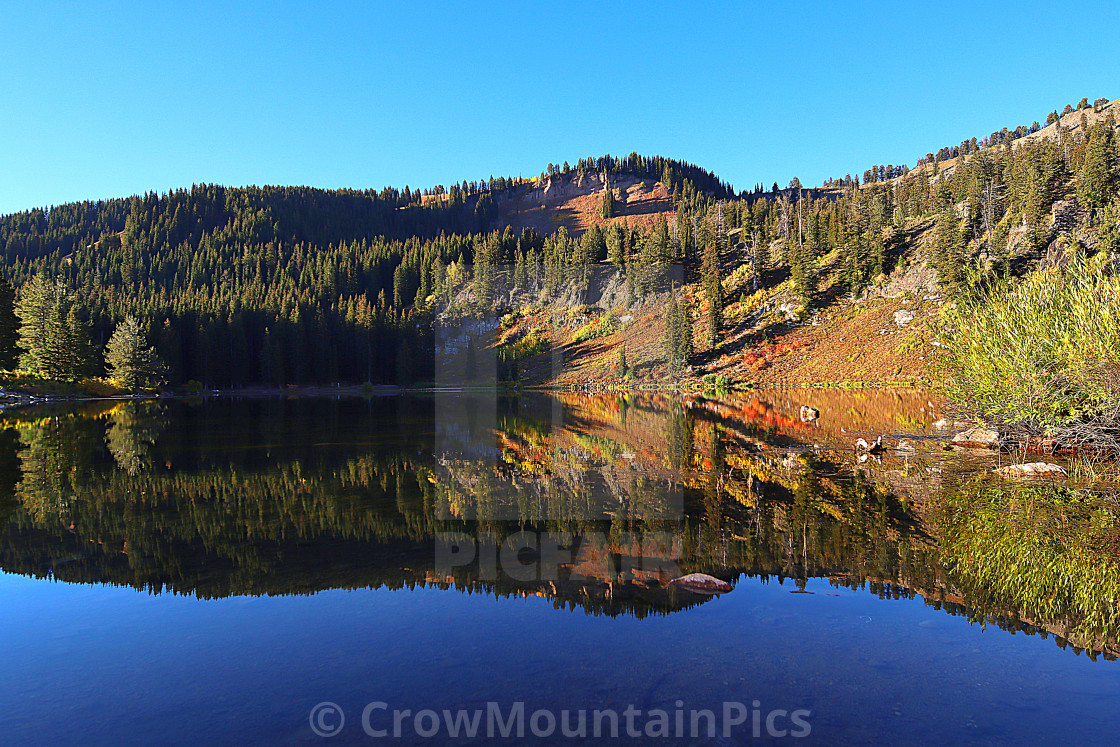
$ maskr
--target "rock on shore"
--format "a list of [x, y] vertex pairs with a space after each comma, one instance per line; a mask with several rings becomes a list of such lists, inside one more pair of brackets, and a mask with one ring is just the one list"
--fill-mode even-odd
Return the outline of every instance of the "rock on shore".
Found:
[[1042, 462], [1017, 464], [994, 469], [996, 473], [1005, 478], [1020, 479], [1028, 479], [1051, 478], [1064, 479], [1068, 477], [1067, 471], [1060, 465]]
[[980, 427], [969, 429], [955, 435], [952, 440], [953, 445], [968, 448], [999, 449], [1002, 443], [1002, 439], [998, 433], [992, 430], [987, 429]]

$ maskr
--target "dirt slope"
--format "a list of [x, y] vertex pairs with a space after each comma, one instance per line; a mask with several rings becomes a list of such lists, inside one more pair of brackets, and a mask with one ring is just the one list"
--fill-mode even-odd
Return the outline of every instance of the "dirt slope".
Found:
[[655, 223], [659, 214], [665, 214], [672, 225], [675, 220], [675, 212], [669, 192], [662, 182], [644, 181], [628, 175], [610, 175], [610, 184], [616, 195], [615, 216], [608, 220], [599, 216], [599, 211], [605, 186], [602, 174], [587, 172], [581, 175], [576, 173], [535, 179], [501, 193], [498, 198], [499, 224], [503, 227], [507, 225], [518, 231], [525, 228], [533, 228], [543, 235], [550, 234], [563, 225], [576, 239], [592, 226], [623, 222], [648, 228]]

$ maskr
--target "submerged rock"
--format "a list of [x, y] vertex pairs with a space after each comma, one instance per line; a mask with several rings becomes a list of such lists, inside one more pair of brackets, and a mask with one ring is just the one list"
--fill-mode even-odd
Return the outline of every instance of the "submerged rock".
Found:
[[1068, 477], [1068, 472], [1060, 465], [1042, 462], [1018, 464], [997, 468], [994, 471], [1001, 476], [1007, 478], [1024, 478], [1028, 479], [1047, 478], [1054, 478], [1063, 479]]
[[670, 581], [670, 585], [697, 593], [714, 594], [729, 592], [733, 587], [727, 582], [707, 574], [699, 573], [693, 573]]
[[955, 435], [952, 440], [953, 445], [969, 448], [999, 449], [1001, 444], [1001, 437], [997, 432], [987, 429], [978, 427], [969, 429]]

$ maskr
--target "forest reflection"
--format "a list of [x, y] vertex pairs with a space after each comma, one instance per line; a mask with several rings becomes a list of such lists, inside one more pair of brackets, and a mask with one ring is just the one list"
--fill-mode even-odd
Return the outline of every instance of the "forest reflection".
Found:
[[[441, 397], [125, 401], [10, 413], [0, 434], [0, 569], [28, 576], [214, 598], [235, 595], [309, 594], [328, 589], [440, 587], [505, 596], [538, 595], [558, 606], [603, 615], [672, 613], [713, 599], [669, 585], [671, 573], [641, 571], [651, 552], [673, 573], [706, 573], [736, 584], [744, 575], [802, 590], [813, 577], [887, 598], [924, 598], [926, 605], [982, 623], [1049, 637], [1074, 651], [1114, 657], [1120, 592], [1115, 500], [1097, 491], [996, 484], [977, 477], [914, 480], [914, 475], [944, 475], [946, 465], [856, 463], [845, 449], [799, 442], [795, 428], [775, 429], [780, 416], [761, 399], [732, 407], [659, 395], [541, 395], [460, 400], [451, 410]], [[565, 537], [568, 561], [547, 574], [541, 553], [521, 552], [525, 573], [488, 572], [483, 562], [441, 567], [438, 543], [450, 533], [498, 545], [522, 531]]]

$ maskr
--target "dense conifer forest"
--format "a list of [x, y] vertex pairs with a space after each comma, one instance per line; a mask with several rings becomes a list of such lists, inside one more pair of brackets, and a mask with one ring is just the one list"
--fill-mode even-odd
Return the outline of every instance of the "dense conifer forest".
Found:
[[[720, 345], [725, 275], [738, 271], [754, 290], [786, 282], [806, 310], [828, 302], [822, 268], [827, 257], [829, 293], [857, 294], [889, 272], [901, 251], [922, 241], [946, 297], [968, 296], [1009, 278], [1039, 259], [1060, 233], [1089, 253], [1120, 251], [1117, 108], [1102, 99], [1050, 114], [1045, 129], [1036, 122], [927, 153], [913, 167], [884, 165], [805, 189], [798, 181], [740, 192], [700, 167], [661, 157], [591, 158], [549, 167], [534, 183], [586, 173], [602, 175], [606, 184], [622, 175], [665, 184], [674, 209], [648, 226], [610, 223], [575, 236], [563, 227], [548, 235], [501, 225], [499, 206], [505, 194], [528, 185], [529, 180], [492, 177], [433, 189], [364, 191], [282, 187], [234, 188], [205, 184], [166, 193], [55, 206], [0, 217], [3, 270], [15, 289], [24, 332], [40, 338], [22, 340], [23, 368], [63, 379], [107, 371], [102, 352], [117, 326], [129, 320], [130, 349], [139, 356], [151, 342], [161, 361], [159, 378], [177, 386], [193, 380], [207, 387], [320, 384], [337, 382], [410, 383], [433, 379], [433, 317], [461, 288], [475, 281], [474, 302], [502, 314], [498, 300], [481, 286], [529, 287], [557, 298], [568, 284], [586, 282], [588, 266], [613, 267], [626, 278], [631, 303], [650, 293], [671, 291], [669, 362], [679, 369], [692, 355]], [[697, 293], [678, 295], [656, 270], [672, 266]], [[625, 210], [607, 187], [599, 211], [605, 219]], [[1074, 212], [1080, 232], [1062, 225], [1064, 205]], [[9, 350], [15, 324], [0, 312]], [[702, 320], [703, 334], [693, 341], [689, 319]], [[38, 322], [28, 323], [35, 292]], [[485, 268], [504, 268], [498, 280]]]

